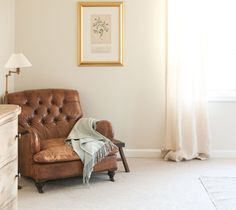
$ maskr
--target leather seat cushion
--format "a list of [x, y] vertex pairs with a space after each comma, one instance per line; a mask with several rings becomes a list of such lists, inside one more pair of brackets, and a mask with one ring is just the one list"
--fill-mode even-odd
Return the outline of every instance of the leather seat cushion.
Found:
[[[35, 162], [40, 163], [45, 163], [62, 162], [71, 161], [80, 160], [80, 157], [78, 156], [76, 152], [74, 152], [73, 148], [66, 144], [65, 145], [64, 138], [54, 138], [56, 139], [41, 140], [40, 144], [41, 150], [41, 151], [35, 154], [33, 158]], [[107, 156], [113, 155], [118, 151], [116, 150], [115, 150], [108, 154], [110, 155]]]
[[34, 161], [38, 163], [46, 163], [59, 162], [72, 161], [76, 160], [80, 160], [79, 156], [77, 155], [69, 145], [61, 145], [63, 146], [59, 146], [51, 147], [47, 149], [41, 151], [34, 155]]

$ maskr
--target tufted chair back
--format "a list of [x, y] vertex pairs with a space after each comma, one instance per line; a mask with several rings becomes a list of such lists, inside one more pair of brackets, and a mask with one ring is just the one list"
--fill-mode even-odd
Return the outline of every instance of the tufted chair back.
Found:
[[82, 117], [82, 112], [79, 99], [79, 95], [76, 90], [56, 89], [41, 89], [37, 90], [30, 90], [12, 93], [8, 94], [6, 97], [8, 104], [14, 104], [18, 105], [23, 109], [19, 117], [19, 132], [23, 132], [27, 130], [32, 129], [37, 132], [38, 135], [41, 140], [53, 138], [59, 138], [66, 137], [78, 119]]

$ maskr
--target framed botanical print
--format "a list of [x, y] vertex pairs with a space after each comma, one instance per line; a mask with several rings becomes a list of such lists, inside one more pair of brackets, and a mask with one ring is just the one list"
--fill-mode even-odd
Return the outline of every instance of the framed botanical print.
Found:
[[123, 65], [123, 2], [79, 2], [78, 5], [78, 64], [82, 66], [106, 66]]

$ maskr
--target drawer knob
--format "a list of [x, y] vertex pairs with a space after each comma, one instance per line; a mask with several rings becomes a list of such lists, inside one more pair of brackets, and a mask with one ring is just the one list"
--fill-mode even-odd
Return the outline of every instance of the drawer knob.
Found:
[[15, 175], [15, 178], [20, 178], [21, 176], [21, 174], [19, 173]]
[[21, 134], [19, 133], [15, 136], [15, 140], [18, 139], [22, 138], [21, 137]]

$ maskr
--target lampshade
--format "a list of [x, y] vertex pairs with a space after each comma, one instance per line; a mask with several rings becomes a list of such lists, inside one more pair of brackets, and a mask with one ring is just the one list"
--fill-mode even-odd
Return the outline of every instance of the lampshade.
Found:
[[29, 67], [33, 65], [28, 61], [28, 59], [21, 53], [17, 53], [19, 54], [12, 54], [11, 56], [5, 65], [5, 68], [9, 69], [18, 68]]

